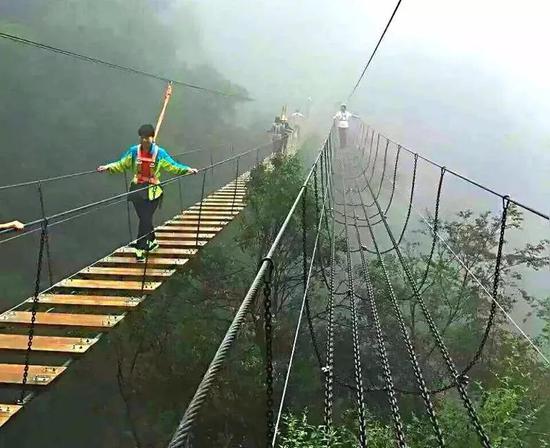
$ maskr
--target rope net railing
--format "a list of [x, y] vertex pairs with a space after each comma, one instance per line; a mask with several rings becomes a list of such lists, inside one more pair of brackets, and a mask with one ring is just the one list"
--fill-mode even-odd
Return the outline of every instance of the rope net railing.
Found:
[[[367, 420], [373, 405], [369, 396], [384, 395], [396, 446], [407, 447], [409, 437], [401, 404], [406, 396], [416, 396], [431, 427], [433, 446], [448, 446], [449, 430], [441, 423], [435, 397], [453, 389], [480, 446], [494, 446], [479, 410], [480, 405], [470, 377], [483, 361], [485, 352], [500, 338], [508, 320], [521, 329], [510, 313], [510, 305], [504, 299], [508, 285], [503, 279], [503, 273], [509, 274], [509, 260], [505, 252], [507, 231], [515, 228], [516, 216], [510, 209], [517, 206], [530, 214], [531, 210], [504, 195], [492, 226], [495, 252], [485, 254], [488, 286], [481, 288], [479, 274], [460, 259], [457, 241], [447, 241], [451, 231], [442, 206], [447, 196], [445, 179], [457, 173], [430, 162], [438, 171], [431, 196], [433, 213], [418, 226], [411, 218], [417, 207], [413, 203], [418, 182], [423, 181], [419, 165], [425, 158], [393, 143], [370, 128], [362, 127], [353, 145], [337, 149], [338, 138], [331, 132], [319, 152], [287, 215], [264, 258], [219, 347], [187, 407], [183, 417], [170, 442], [169, 447], [191, 446], [201, 410], [215, 392], [214, 387], [249, 313], [257, 298], [258, 291], [263, 289], [265, 353], [266, 421], [266, 446], [278, 447], [286, 430], [283, 417], [291, 408], [293, 368], [300, 354], [309, 353], [311, 362], [317, 366], [322, 386], [319, 398], [329, 447], [331, 430], [335, 425], [334, 398], [348, 400], [357, 421], [355, 427], [358, 446], [367, 447], [369, 442], [369, 424]], [[293, 297], [294, 328], [289, 352], [283, 355], [274, 351], [277, 326], [274, 322], [273, 273], [280, 242], [290, 224], [296, 220], [302, 227], [302, 293]], [[434, 308], [434, 300], [449, 302], [437, 288], [438, 277], [448, 273], [457, 275], [456, 282], [468, 285], [469, 299], [479, 302], [478, 313], [472, 317], [478, 326], [479, 339], [470, 353], [463, 353], [447, 340], [450, 326]], [[536, 341], [520, 330], [517, 339], [532, 351], [530, 356], [547, 366], [548, 361]], [[351, 337], [346, 351], [352, 355], [342, 367], [342, 357], [334, 354], [344, 349], [337, 335], [343, 332]], [[404, 153], [411, 156], [408, 176], [402, 176]], [[307, 197], [312, 191], [316, 211], [307, 213]], [[427, 247], [411, 242], [417, 233], [425, 237]], [[412, 323], [411, 308], [421, 317], [422, 325]], [[451, 261], [458, 266], [454, 271], [442, 271]], [[308, 220], [316, 224], [308, 233], [304, 231]], [[399, 196], [406, 202], [401, 208], [397, 205]], [[410, 251], [420, 251], [420, 256], [415, 259]], [[324, 289], [320, 297], [317, 290], [321, 285]], [[392, 226], [392, 216], [399, 222]], [[380, 372], [373, 377], [373, 368]], [[389, 156], [395, 146], [394, 158]], [[487, 298], [489, 307], [482, 305]]]

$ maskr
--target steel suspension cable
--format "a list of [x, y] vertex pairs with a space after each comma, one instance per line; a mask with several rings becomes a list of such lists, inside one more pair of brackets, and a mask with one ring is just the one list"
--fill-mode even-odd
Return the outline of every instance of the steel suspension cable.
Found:
[[153, 79], [171, 83], [185, 87], [226, 97], [232, 97], [248, 101], [252, 100], [251, 98], [244, 96], [221, 91], [182, 81], [171, 79], [161, 75], [114, 63], [79, 53], [63, 49], [5, 32], [0, 32], [0, 37], [13, 42], [30, 46], [43, 50], [70, 57], [83, 61], [105, 66], [109, 68]]

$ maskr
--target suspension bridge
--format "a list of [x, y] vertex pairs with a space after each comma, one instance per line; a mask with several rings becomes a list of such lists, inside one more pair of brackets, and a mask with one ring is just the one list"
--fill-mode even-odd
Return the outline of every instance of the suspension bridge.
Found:
[[[360, 121], [353, 144], [340, 148], [333, 129], [328, 133], [296, 196], [233, 319], [169, 443], [170, 448], [188, 446], [200, 414], [251, 310], [263, 287], [265, 354], [266, 446], [277, 447], [299, 344], [307, 328], [323, 381], [324, 424], [330, 428], [334, 423], [335, 385], [342, 385], [354, 393], [357, 421], [357, 436], [360, 447], [368, 446], [367, 414], [369, 393], [383, 393], [389, 409], [396, 447], [406, 448], [408, 436], [400, 407], [403, 394], [418, 395], [431, 426], [433, 444], [439, 447], [448, 446], [434, 401], [435, 395], [455, 389], [481, 446], [488, 448], [494, 446], [471, 397], [468, 374], [481, 359], [498, 315], [506, 321], [543, 365], [550, 366], [548, 358], [501, 302], [502, 295], [501, 274], [511, 205], [544, 221], [550, 221], [546, 214], [437, 163], [397, 143]], [[28, 223], [25, 233], [0, 232], [0, 244], [26, 235], [41, 233], [34, 295], [0, 315], [0, 392], [7, 397], [0, 405], [0, 427], [32, 404], [32, 398], [62, 378], [73, 362], [101, 342], [101, 335], [117, 326], [128, 313], [147, 304], [145, 300], [182, 268], [246, 208], [247, 182], [250, 171], [271, 159], [271, 144], [263, 144], [202, 168], [197, 175], [202, 176], [201, 199], [155, 229], [161, 248], [148, 254], [144, 263], [135, 261], [133, 248], [127, 244], [42, 291], [40, 285], [49, 256], [48, 233], [51, 228], [93, 210], [127, 201], [128, 192], [57, 213]], [[467, 362], [459, 364], [452, 356], [439, 325], [424, 297], [437, 245], [449, 251], [471, 281], [477, 284], [490, 305], [481, 339]], [[493, 196], [501, 206], [491, 285], [479, 279], [451, 248], [439, 228], [444, 181], [449, 175]], [[284, 366], [273, 364], [273, 312], [271, 298], [271, 277], [276, 253], [288, 227], [300, 212], [302, 230], [303, 292], [296, 300], [299, 304], [290, 353]], [[424, 269], [420, 276], [413, 271], [402, 249], [412, 215], [420, 162], [439, 169], [433, 218], [420, 216], [432, 238]], [[395, 280], [387, 267], [386, 254], [393, 255], [424, 319], [433, 348], [441, 355], [445, 381], [436, 385], [428, 381], [394, 287]], [[360, 303], [367, 304], [382, 384], [366, 386], [358, 321]], [[352, 373], [351, 380], [338, 375], [335, 364], [335, 339], [338, 328], [336, 306], [344, 304], [350, 317], [352, 364], [345, 369]], [[225, 93], [152, 74], [1, 33], [0, 37], [122, 71], [143, 76], [174, 84], [224, 96]], [[415, 389], [402, 388], [394, 378], [387, 340], [388, 332], [397, 332], [408, 358], [400, 360], [410, 364]], [[324, 286], [326, 325], [323, 339], [318, 335], [312, 314], [311, 285], [318, 271]], [[236, 169], [223, 186], [206, 192], [206, 174], [234, 162]], [[409, 199], [398, 233], [388, 217], [397, 193]], [[411, 183], [407, 186], [398, 182], [401, 161], [406, 155], [412, 159]], [[392, 328], [383, 327], [380, 313], [382, 300], [390, 304]], [[380, 268], [384, 290], [382, 295], [373, 285], [373, 265]], [[35, 363], [36, 353], [54, 354], [55, 364]], [[391, 18], [350, 96], [354, 94], [390, 24]], [[337, 261], [337, 239], [343, 235], [345, 261]], [[157, 123], [157, 136], [171, 95], [167, 93]], [[319, 253], [322, 242], [330, 246], [328, 263]], [[306, 221], [314, 215], [316, 232], [308, 235]], [[46, 180], [53, 181], [90, 174], [90, 170]], [[307, 192], [314, 191], [314, 210], [307, 210]], [[275, 397], [275, 372], [284, 378]], [[13, 353], [24, 354], [24, 362], [10, 362]], [[162, 182], [162, 186], [182, 181], [182, 175]], [[393, 150], [394, 170], [387, 165]], [[25, 182], [0, 188], [16, 188], [30, 183]], [[365, 286], [366, 294], [358, 294], [359, 283]], [[318, 342], [324, 339], [324, 349]]]

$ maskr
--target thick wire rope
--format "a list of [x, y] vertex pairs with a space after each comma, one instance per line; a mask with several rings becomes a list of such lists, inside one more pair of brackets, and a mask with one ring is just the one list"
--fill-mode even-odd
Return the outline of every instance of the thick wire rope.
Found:
[[351, 92], [348, 97], [348, 102], [355, 93], [365, 75], [367, 70], [371, 63], [386, 33], [398, 10], [402, 0], [399, 0], [396, 5], [394, 10], [381, 35], [371, 55], [360, 76]]
[[0, 32], [0, 37], [13, 42], [34, 47], [39, 49], [74, 58], [83, 61], [105, 66], [109, 68], [166, 82], [170, 82], [177, 85], [225, 97], [232, 97], [248, 101], [253, 99], [242, 95], [225, 92], [182, 81], [172, 79], [156, 74], [137, 69], [132, 67], [124, 66], [79, 53], [63, 49], [4, 32]]
[[302, 320], [306, 304], [315, 262], [323, 223], [323, 216], [325, 212], [325, 204], [323, 204], [320, 218], [317, 224], [316, 235], [311, 256], [311, 260], [310, 262], [300, 310], [296, 326], [293, 343], [289, 360], [283, 388], [279, 405], [273, 437], [271, 447], [275, 448], [283, 411], [291, 373], [297, 345]]

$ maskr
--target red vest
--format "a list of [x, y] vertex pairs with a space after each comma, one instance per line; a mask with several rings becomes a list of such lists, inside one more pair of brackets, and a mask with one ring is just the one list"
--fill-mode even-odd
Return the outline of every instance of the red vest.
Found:
[[158, 150], [157, 145], [153, 145], [151, 153], [142, 149], [141, 145], [140, 145], [137, 152], [137, 161], [136, 182], [139, 184], [149, 183], [152, 184], [158, 184], [159, 182], [155, 174], [155, 164], [157, 156]]

